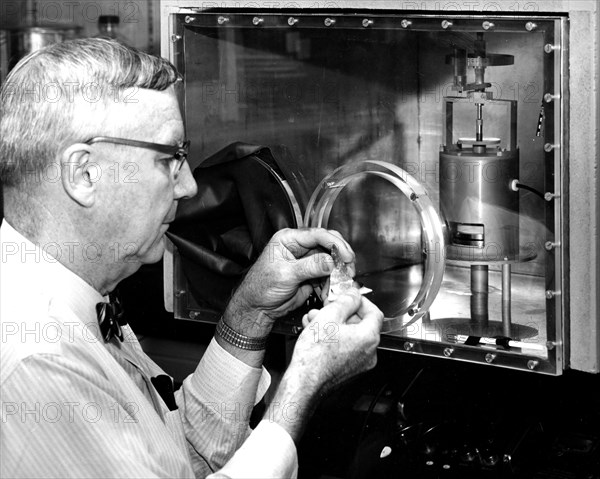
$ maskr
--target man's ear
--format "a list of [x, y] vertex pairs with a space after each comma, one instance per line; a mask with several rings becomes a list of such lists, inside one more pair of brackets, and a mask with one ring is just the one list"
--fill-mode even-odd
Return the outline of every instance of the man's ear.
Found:
[[70, 146], [63, 151], [61, 158], [61, 179], [63, 187], [68, 195], [75, 201], [82, 206], [91, 208], [96, 200], [97, 190], [96, 183], [99, 179], [99, 165], [90, 163], [90, 148], [88, 144], [78, 143]]

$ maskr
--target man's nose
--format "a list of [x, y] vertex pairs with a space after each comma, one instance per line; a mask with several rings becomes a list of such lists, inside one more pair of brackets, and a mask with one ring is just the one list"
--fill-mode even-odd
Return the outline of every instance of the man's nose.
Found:
[[192, 197], [197, 194], [198, 190], [196, 182], [193, 176], [188, 162], [186, 160], [182, 165], [175, 187], [175, 199], [188, 198]]

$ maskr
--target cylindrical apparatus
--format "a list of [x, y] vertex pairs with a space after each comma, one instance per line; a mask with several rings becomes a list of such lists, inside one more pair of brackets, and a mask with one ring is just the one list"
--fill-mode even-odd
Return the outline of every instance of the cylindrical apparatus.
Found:
[[[511, 186], [512, 182], [519, 177], [519, 151], [516, 147], [516, 101], [492, 100], [491, 94], [483, 92], [469, 92], [466, 97], [445, 98], [444, 112], [446, 121], [445, 142], [440, 151], [440, 209], [448, 225], [449, 233], [449, 244], [445, 254], [447, 259], [460, 261], [470, 266], [471, 279], [470, 320], [480, 327], [488, 328], [490, 324], [488, 310], [489, 264], [503, 264], [502, 329], [504, 335], [512, 336], [510, 312], [510, 263], [519, 261], [519, 195]], [[484, 108], [486, 107], [499, 106], [504, 107], [506, 112], [507, 138], [503, 144], [501, 138], [485, 138], [484, 133]], [[455, 132], [454, 117], [456, 104], [472, 106], [475, 119], [475, 137], [453, 140]]]
[[515, 259], [519, 252], [519, 195], [510, 188], [511, 181], [519, 176], [519, 157], [518, 150], [504, 151], [478, 143], [468, 148], [446, 147], [440, 153], [440, 208], [449, 226], [450, 236], [450, 244], [447, 254], [448, 259], [452, 259], [485, 263]]

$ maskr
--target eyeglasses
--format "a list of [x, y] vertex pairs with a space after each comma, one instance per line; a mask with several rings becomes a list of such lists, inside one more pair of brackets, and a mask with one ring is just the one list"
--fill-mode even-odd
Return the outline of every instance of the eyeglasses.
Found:
[[170, 155], [170, 158], [165, 158], [170, 160], [170, 169], [173, 180], [176, 181], [183, 164], [187, 159], [189, 150], [190, 140], [186, 140], [180, 145], [169, 145], [133, 140], [111, 137], [95, 137], [84, 142], [89, 145], [96, 143], [109, 143], [119, 145], [136, 147], [150, 149]]

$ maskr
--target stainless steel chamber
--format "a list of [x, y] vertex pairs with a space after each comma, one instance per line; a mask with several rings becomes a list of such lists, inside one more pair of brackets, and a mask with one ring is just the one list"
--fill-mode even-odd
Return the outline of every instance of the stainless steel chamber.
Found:
[[[573, 338], [580, 333], [570, 316], [569, 240], [570, 236], [569, 195], [569, 16], [568, 12], [514, 14], [485, 12], [467, 14], [409, 10], [241, 9], [218, 7], [209, 10], [190, 2], [164, 2], [163, 51], [186, 76], [182, 98], [193, 167], [232, 141], [285, 147], [298, 167], [293, 179], [304, 185], [310, 201], [291, 200], [303, 210], [303, 225], [334, 228], [342, 232], [357, 252], [357, 280], [373, 290], [370, 297], [385, 313], [382, 348], [554, 374], [572, 366]], [[166, 257], [167, 301], [179, 318], [214, 321], [219, 312], [199, 308], [181, 271], [181, 260], [176, 251]], [[587, 370], [597, 369], [598, 348], [586, 346]], [[596, 331], [598, 318], [589, 318], [590, 331]]]

